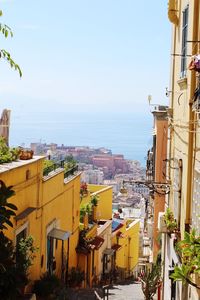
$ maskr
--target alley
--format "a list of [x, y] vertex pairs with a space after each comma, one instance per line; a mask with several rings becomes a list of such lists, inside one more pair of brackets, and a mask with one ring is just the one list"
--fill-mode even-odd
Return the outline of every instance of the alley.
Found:
[[142, 293], [141, 285], [137, 283], [133, 283], [127, 284], [127, 283], [125, 284], [121, 284], [113, 285], [113, 288], [109, 290], [109, 300], [144, 300], [143, 291]]

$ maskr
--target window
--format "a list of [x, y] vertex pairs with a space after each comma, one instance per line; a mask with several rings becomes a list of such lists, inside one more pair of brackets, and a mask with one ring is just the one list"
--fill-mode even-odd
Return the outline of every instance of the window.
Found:
[[25, 229], [27, 228], [23, 229], [20, 233], [16, 235], [16, 247], [18, 245], [21, 239], [25, 239], [27, 235], [27, 229]]
[[19, 250], [18, 246], [19, 248], [19, 241], [20, 243], [21, 239], [25, 239], [27, 237], [28, 231], [28, 223], [25, 223], [25, 224], [16, 230], [15, 234], [15, 238], [16, 252], [16, 264], [18, 265], [20, 262], [20, 258], [18, 248]]
[[17, 229], [16, 228], [15, 235], [15, 245], [17, 246], [22, 238], [25, 239], [27, 237], [28, 233], [28, 222], [27, 222], [21, 226]]
[[186, 76], [187, 62], [187, 44], [188, 26], [188, 13], [189, 9], [188, 5], [184, 11], [183, 11], [182, 28], [182, 40], [181, 57], [181, 77], [185, 77]]

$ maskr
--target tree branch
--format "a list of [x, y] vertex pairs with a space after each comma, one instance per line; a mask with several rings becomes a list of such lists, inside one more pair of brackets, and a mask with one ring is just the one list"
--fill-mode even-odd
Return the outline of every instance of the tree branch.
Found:
[[200, 289], [200, 286], [199, 286], [190, 280], [189, 278], [185, 277], [186, 282], [194, 287], [198, 289]]

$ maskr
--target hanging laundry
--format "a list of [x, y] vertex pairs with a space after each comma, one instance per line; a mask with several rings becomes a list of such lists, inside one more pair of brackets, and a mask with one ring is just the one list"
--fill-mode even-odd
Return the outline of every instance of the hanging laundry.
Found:
[[200, 72], [200, 54], [196, 55], [195, 55], [191, 57], [191, 61], [188, 68], [190, 69], [188, 70], [194, 70], [198, 72]]

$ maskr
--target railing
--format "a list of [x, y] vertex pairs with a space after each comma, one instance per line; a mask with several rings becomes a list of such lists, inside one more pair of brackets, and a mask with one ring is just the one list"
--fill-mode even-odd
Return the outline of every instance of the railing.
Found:
[[106, 285], [102, 287], [103, 291], [103, 297], [100, 296], [97, 290], [94, 290], [94, 295], [95, 293], [96, 300], [108, 300], [109, 298], [109, 289], [113, 286], [111, 285]]
[[98, 291], [94, 291], [94, 292], [96, 299], [97, 300], [104, 300], [104, 298], [100, 297], [98, 293], [96, 292]]
[[[61, 161], [53, 163], [52, 165], [47, 167], [43, 169], [43, 176], [48, 176], [50, 172], [55, 171], [60, 168], [63, 169], [64, 169], [64, 165], [65, 161], [63, 160], [61, 160]], [[78, 171], [78, 165], [75, 165], [75, 166], [67, 170], [64, 170], [64, 178], [66, 178], [72, 175], [74, 175], [75, 172]]]
[[66, 178], [70, 176], [76, 174], [74, 173], [78, 171], [78, 165], [75, 166], [68, 170], [64, 172], [64, 178]]
[[43, 176], [47, 176], [50, 172], [54, 171], [59, 168], [64, 168], [64, 161], [62, 160], [63, 161], [56, 162], [52, 164], [53, 165], [47, 167], [43, 169]]

